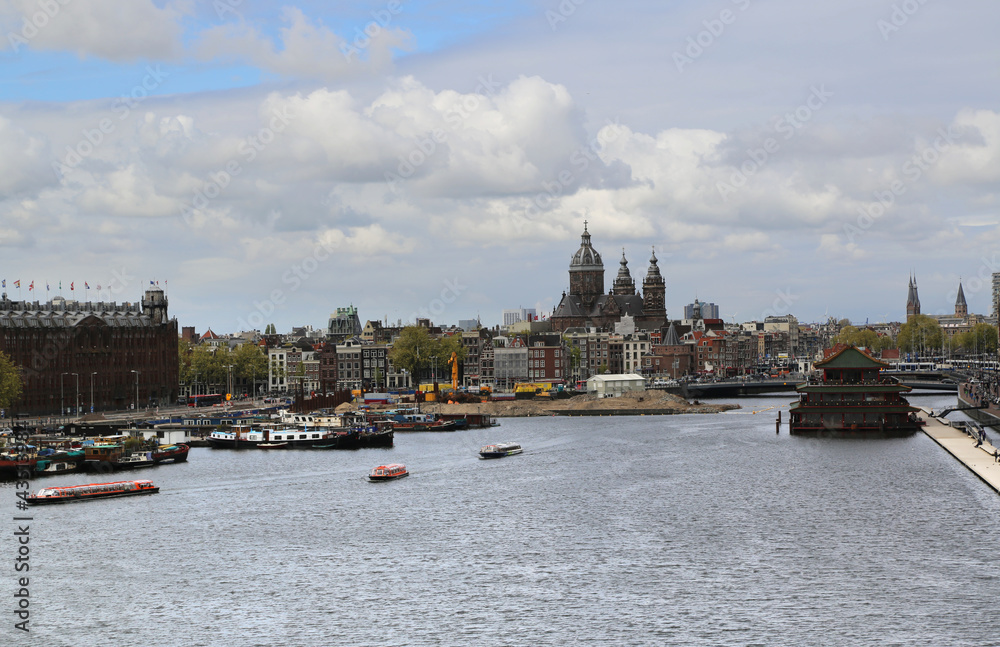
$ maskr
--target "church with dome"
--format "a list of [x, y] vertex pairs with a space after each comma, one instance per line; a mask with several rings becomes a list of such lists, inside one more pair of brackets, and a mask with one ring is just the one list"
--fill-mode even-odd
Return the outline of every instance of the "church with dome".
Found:
[[667, 325], [667, 316], [665, 308], [665, 282], [659, 271], [655, 250], [652, 254], [649, 267], [642, 285], [642, 295], [638, 293], [623, 250], [618, 273], [608, 293], [604, 293], [604, 267], [601, 255], [593, 248], [585, 220], [580, 247], [572, 257], [569, 268], [569, 292], [563, 294], [550, 319], [552, 329], [560, 332], [572, 327], [586, 327], [610, 330], [624, 317], [631, 317], [637, 330], [659, 330]]

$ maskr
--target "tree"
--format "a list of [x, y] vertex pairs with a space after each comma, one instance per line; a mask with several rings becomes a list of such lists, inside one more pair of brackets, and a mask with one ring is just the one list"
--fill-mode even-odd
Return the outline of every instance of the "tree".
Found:
[[[253, 343], [246, 343], [237, 347], [230, 355], [234, 376], [245, 381], [256, 381], [262, 377], [266, 379], [268, 372], [268, 364], [267, 357], [258, 345]], [[251, 388], [252, 393], [255, 388], [255, 384]]]
[[992, 354], [996, 352], [997, 348], [997, 327], [987, 324], [981, 323], [974, 326], [972, 330], [953, 335], [950, 341], [954, 349], [956, 346], [967, 353], [988, 354]]
[[425, 327], [409, 326], [402, 329], [399, 337], [393, 342], [393, 346], [389, 353], [389, 358], [395, 367], [406, 370], [418, 381], [421, 372], [427, 370], [436, 364], [439, 372], [447, 369], [447, 362], [453, 352], [457, 355], [460, 361], [464, 360], [466, 352], [459, 335], [445, 337], [438, 339], [432, 338]]
[[22, 381], [19, 370], [13, 363], [8, 355], [0, 350], [0, 409], [9, 410], [10, 406], [20, 399], [22, 392]]
[[417, 380], [421, 370], [430, 366], [431, 348], [434, 343], [425, 327], [407, 326], [402, 329], [398, 338], [393, 342], [393, 346], [389, 353], [389, 358], [395, 367], [407, 371]]
[[873, 330], [869, 328], [859, 329], [853, 326], [846, 326], [841, 329], [840, 333], [831, 340], [832, 344], [840, 343], [867, 348], [872, 350], [879, 351], [894, 347], [894, 343], [890, 336], [880, 336]]
[[927, 352], [942, 348], [943, 335], [939, 323], [934, 319], [925, 315], [914, 315], [902, 326], [897, 337], [898, 346], [902, 350], [908, 352]]

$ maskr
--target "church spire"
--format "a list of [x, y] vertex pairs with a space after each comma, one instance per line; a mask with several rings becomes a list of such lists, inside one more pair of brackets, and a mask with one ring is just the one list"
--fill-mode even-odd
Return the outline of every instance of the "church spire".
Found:
[[915, 276], [912, 272], [910, 276], [906, 309], [907, 319], [920, 314], [920, 304], [918, 294], [918, 290]]
[[968, 316], [968, 312], [967, 305], [961, 280], [960, 278], [958, 293], [955, 306], [955, 317], [964, 318]]
[[635, 294], [635, 283], [631, 275], [629, 270], [624, 248], [620, 264], [620, 268], [617, 276], [614, 282], [612, 292], [614, 295], [625, 296], [630, 296]]

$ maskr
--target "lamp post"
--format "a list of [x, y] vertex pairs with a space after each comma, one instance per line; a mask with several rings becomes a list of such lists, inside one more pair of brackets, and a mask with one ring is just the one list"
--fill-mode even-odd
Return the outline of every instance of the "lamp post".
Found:
[[140, 371], [136, 370], [129, 371], [136, 374], [136, 378], [135, 385], [136, 385], [135, 402], [134, 408], [137, 414], [138, 412], [138, 404], [139, 382], [139, 375]]
[[94, 411], [94, 383], [95, 377], [97, 373], [92, 371], [91, 376], [91, 413], [95, 412]]
[[79, 405], [79, 373], [72, 373], [72, 375], [76, 376], [76, 394], [75, 411], [75, 415], [80, 416]]
[[64, 381], [62, 377], [69, 373], [63, 372], [60, 376], [61, 397], [60, 402], [60, 419], [64, 415], [65, 411], [64, 402]]

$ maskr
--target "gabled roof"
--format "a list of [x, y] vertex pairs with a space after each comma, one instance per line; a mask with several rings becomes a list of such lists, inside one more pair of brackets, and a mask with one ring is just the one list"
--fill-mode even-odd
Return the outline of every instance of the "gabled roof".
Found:
[[822, 360], [814, 364], [814, 368], [887, 368], [889, 364], [875, 359], [855, 346], [851, 346], [838, 344], [834, 348], [832, 353]]

